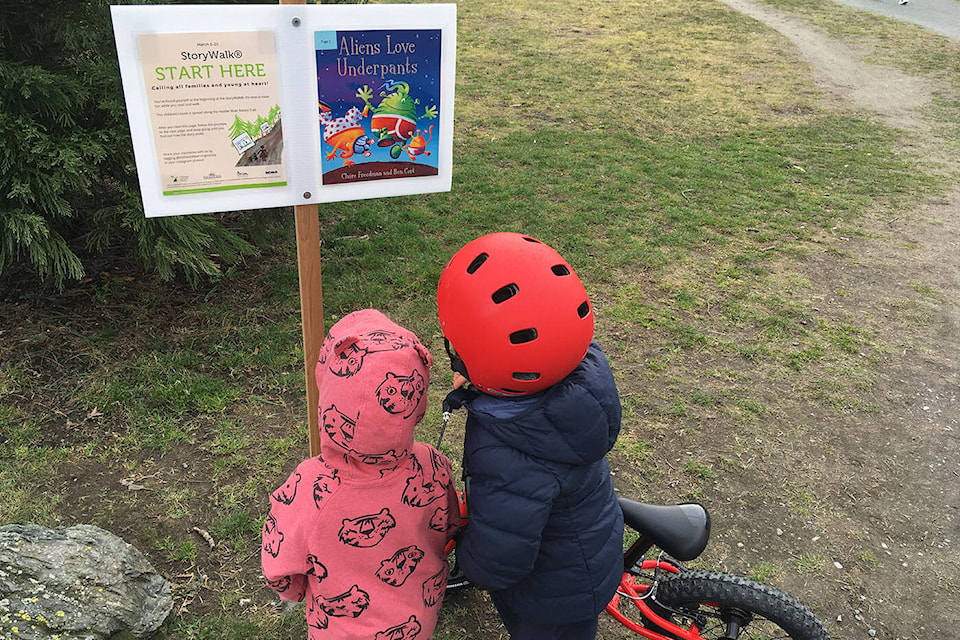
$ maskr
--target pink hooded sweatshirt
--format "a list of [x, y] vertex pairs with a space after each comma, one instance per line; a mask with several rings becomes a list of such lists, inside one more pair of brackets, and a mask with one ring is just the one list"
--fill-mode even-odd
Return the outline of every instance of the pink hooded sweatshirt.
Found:
[[449, 460], [431, 445], [413, 441], [414, 427], [425, 415], [431, 356], [413, 333], [395, 324], [378, 311], [368, 309], [349, 314], [333, 326], [323, 345], [316, 370], [319, 398], [320, 456], [302, 462], [271, 498], [271, 509], [263, 528], [261, 560], [264, 577], [283, 600], [305, 601], [309, 640], [427, 640], [434, 631], [447, 580], [448, 566], [444, 548], [461, 522]]

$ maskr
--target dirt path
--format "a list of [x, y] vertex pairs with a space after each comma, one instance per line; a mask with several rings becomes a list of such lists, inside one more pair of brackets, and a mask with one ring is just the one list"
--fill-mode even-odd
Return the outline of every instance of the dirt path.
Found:
[[[849, 559], [870, 559], [858, 570], [845, 569], [832, 584], [824, 584], [818, 605], [845, 638], [867, 637], [915, 639], [957, 637], [960, 574], [960, 410], [960, 187], [892, 220], [866, 220], [876, 238], [847, 240], [841, 256], [826, 254], [812, 258], [805, 268], [819, 284], [816, 303], [827, 314], [865, 322], [890, 349], [879, 381], [868, 391], [874, 413], [831, 420], [831, 433], [824, 439], [844, 454], [824, 464], [823, 500], [837, 511], [834, 544], [849, 547]], [[946, 153], [950, 146], [924, 121], [921, 111], [935, 91], [928, 81], [863, 61], [855, 48], [773, 8], [746, 0], [719, 0], [726, 5], [761, 22], [786, 36], [809, 64], [813, 76], [837, 109], [856, 112], [903, 131], [903, 147], [924, 155], [948, 172], [956, 175], [960, 164]]]
[[807, 61], [818, 83], [838, 99], [850, 102], [862, 109], [873, 112], [889, 125], [909, 130], [925, 130], [926, 126], [918, 115], [918, 109], [931, 100], [931, 88], [924, 80], [907, 75], [897, 70], [864, 62], [857, 51], [842, 41], [827, 36], [809, 24], [791, 17], [771, 7], [746, 0], [719, 0], [724, 4], [763, 23], [787, 37]]

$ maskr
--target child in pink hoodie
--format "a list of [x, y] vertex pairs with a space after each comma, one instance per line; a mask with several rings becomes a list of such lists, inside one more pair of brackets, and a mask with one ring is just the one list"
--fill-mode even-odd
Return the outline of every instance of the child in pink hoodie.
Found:
[[447, 580], [448, 566], [444, 549], [461, 521], [449, 460], [431, 445], [413, 441], [414, 426], [424, 417], [432, 357], [414, 334], [392, 322], [378, 311], [368, 309], [349, 314], [332, 327], [322, 347], [316, 370], [319, 398], [321, 455], [302, 462], [271, 498], [271, 508], [263, 529], [261, 559], [264, 578], [283, 600], [305, 601], [309, 640], [427, 640], [434, 631]]

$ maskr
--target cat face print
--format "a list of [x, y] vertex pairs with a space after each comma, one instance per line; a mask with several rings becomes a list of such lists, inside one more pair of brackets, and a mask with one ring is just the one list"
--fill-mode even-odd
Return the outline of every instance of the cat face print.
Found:
[[449, 513], [447, 507], [441, 506], [436, 508], [430, 520], [429, 525], [430, 529], [439, 532], [446, 532], [448, 527], [449, 517]]
[[287, 505], [291, 505], [295, 498], [297, 487], [301, 479], [301, 474], [298, 472], [293, 475], [279, 488], [271, 496], [274, 501]]
[[369, 595], [357, 585], [353, 585], [349, 591], [329, 599], [320, 597], [316, 598], [318, 606], [322, 610], [328, 615], [336, 617], [348, 617], [357, 618], [369, 605]]
[[425, 379], [419, 371], [414, 370], [408, 376], [401, 376], [388, 372], [376, 392], [379, 403], [388, 413], [402, 416], [408, 418], [415, 413], [426, 390]]
[[340, 377], [350, 377], [359, 372], [362, 367], [365, 356], [370, 352], [356, 340], [350, 340], [336, 345], [333, 349], [327, 360], [327, 364], [331, 372]]
[[389, 531], [396, 527], [396, 521], [388, 509], [384, 508], [379, 513], [360, 516], [352, 519], [344, 519], [338, 535], [341, 542], [348, 545], [360, 548], [367, 548], [376, 546], [382, 541]]
[[332, 494], [334, 490], [340, 486], [341, 482], [337, 470], [332, 470], [331, 475], [320, 474], [314, 482], [313, 491], [314, 502], [317, 508], [320, 508], [321, 503]]
[[324, 580], [328, 575], [327, 568], [319, 560], [315, 554], [308, 554], [306, 559], [309, 568], [306, 570], [305, 575], [313, 576], [318, 582]]
[[398, 587], [403, 585], [406, 580], [413, 572], [424, 556], [424, 552], [412, 544], [411, 546], [398, 550], [392, 557], [381, 562], [380, 568], [376, 574], [379, 579], [388, 585]]
[[272, 515], [268, 515], [264, 525], [263, 534], [263, 550], [275, 558], [278, 556], [284, 536], [282, 532], [278, 530], [277, 519]]
[[370, 352], [387, 351], [395, 351], [411, 345], [403, 336], [391, 331], [381, 330], [375, 330], [364, 335], [367, 340], [368, 349]]
[[356, 424], [356, 420], [348, 416], [337, 409], [336, 405], [331, 405], [322, 412], [320, 418], [323, 429], [333, 442], [346, 451], [352, 451], [352, 446], [355, 435]]
[[414, 475], [407, 479], [402, 498], [403, 503], [413, 507], [425, 507], [446, 495], [447, 486], [435, 480], [433, 471], [426, 472], [415, 457], [413, 463]]
[[433, 480], [445, 488], [450, 486], [452, 479], [450, 473], [450, 469], [446, 463], [442, 455], [437, 450], [431, 450], [430, 454], [430, 458]]
[[411, 616], [407, 621], [399, 625], [392, 627], [381, 632], [376, 633], [374, 640], [415, 640], [419, 635], [423, 628], [415, 616]]
[[411, 346], [410, 342], [402, 336], [394, 332], [383, 330], [375, 330], [353, 338], [346, 337], [339, 340], [329, 334], [319, 356], [318, 363], [327, 366], [332, 373], [340, 377], [352, 377], [360, 371], [367, 356], [372, 353], [395, 351]]
[[330, 598], [326, 598], [320, 595], [313, 597], [307, 610], [307, 618], [309, 626], [316, 629], [326, 629], [329, 625], [329, 617], [346, 617], [355, 618], [362, 614], [370, 604], [369, 595], [357, 585], [353, 585], [349, 591]]
[[445, 564], [441, 570], [424, 581], [422, 585], [422, 594], [424, 604], [429, 607], [439, 605], [442, 601], [446, 586], [449, 568]]
[[[383, 465], [394, 464], [393, 468], [395, 469], [399, 460], [407, 457], [409, 452], [405, 449], [398, 453], [392, 449], [384, 453], [372, 454], [354, 452], [357, 456], [361, 463], [369, 465]], [[391, 470], [389, 469], [383, 469], [380, 476]]]

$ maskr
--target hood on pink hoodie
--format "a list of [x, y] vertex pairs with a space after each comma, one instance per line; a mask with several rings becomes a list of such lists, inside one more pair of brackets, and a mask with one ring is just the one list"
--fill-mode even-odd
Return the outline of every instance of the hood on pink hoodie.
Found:
[[411, 451], [415, 426], [425, 415], [432, 358], [426, 348], [413, 333], [393, 322], [376, 309], [366, 309], [348, 314], [331, 328], [321, 348], [316, 371], [316, 379], [319, 392], [319, 434], [322, 454], [328, 465], [339, 467], [341, 459], [346, 466], [375, 469], [394, 466]]

